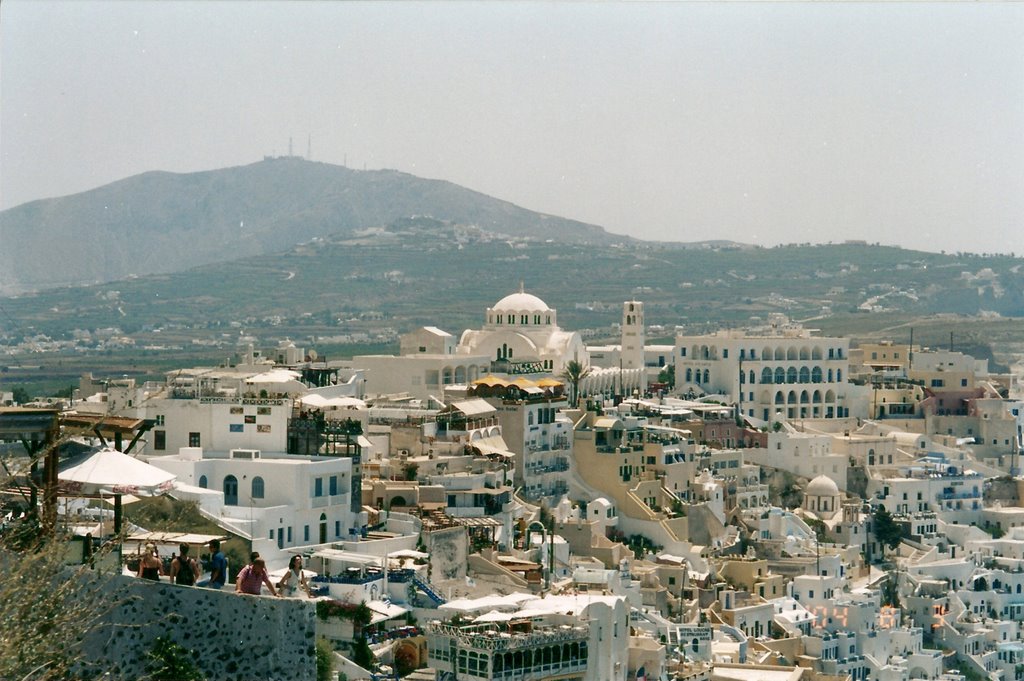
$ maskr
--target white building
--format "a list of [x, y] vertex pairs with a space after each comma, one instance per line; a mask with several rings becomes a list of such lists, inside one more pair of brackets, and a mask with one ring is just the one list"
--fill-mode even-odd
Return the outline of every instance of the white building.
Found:
[[[486, 603], [489, 612], [475, 617], [470, 625], [456, 625], [437, 622], [426, 625], [430, 666], [438, 671], [438, 681], [453, 681], [457, 679], [515, 679], [523, 681], [542, 681], [546, 679], [561, 679], [567, 681], [626, 681], [629, 664], [630, 627], [629, 610], [624, 597], [578, 594], [521, 600], [516, 607], [502, 606], [503, 600], [493, 597], [474, 600]], [[459, 611], [464, 615], [482, 610], [473, 600], [467, 600]]]
[[561, 330], [557, 324], [557, 313], [538, 297], [527, 293], [521, 287], [519, 292], [506, 296], [486, 311], [484, 327], [479, 330], [464, 330], [457, 348], [457, 355], [485, 356], [490, 358], [492, 371], [497, 373], [518, 374], [548, 373], [557, 375], [569, 361], [575, 360], [584, 365], [590, 364], [586, 347], [578, 333]]
[[267, 453], [253, 449], [237, 449], [224, 452], [205, 451], [199, 448], [183, 448], [177, 454], [150, 458], [149, 463], [177, 475], [178, 486], [175, 496], [196, 501], [204, 514], [226, 529], [251, 539], [253, 548], [269, 561], [283, 557], [284, 549], [350, 538], [366, 522], [351, 510], [352, 459], [345, 457], [317, 457]]
[[849, 340], [844, 338], [811, 336], [811, 330], [790, 323], [782, 315], [773, 315], [768, 326], [747, 330], [721, 330], [713, 334], [697, 336], [677, 335], [675, 364], [677, 392], [725, 395], [730, 403], [736, 404], [744, 415], [768, 421], [777, 411], [790, 419], [844, 418], [849, 415], [850, 389], [847, 384]]

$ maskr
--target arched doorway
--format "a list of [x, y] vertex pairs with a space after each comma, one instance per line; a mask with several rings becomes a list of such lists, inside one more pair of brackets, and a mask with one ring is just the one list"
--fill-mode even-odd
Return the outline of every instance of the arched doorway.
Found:
[[224, 504], [230, 506], [238, 505], [238, 482], [236, 477], [232, 475], [229, 475], [225, 477], [223, 484]]

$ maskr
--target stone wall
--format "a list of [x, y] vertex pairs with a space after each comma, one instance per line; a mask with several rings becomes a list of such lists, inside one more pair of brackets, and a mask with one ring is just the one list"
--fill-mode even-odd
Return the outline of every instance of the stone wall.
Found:
[[153, 582], [118, 575], [110, 577], [109, 590], [115, 605], [89, 633], [84, 648], [89, 663], [96, 664], [109, 673], [110, 679], [137, 679], [142, 677], [155, 637], [164, 636], [190, 651], [194, 662], [206, 678], [222, 681], [248, 681], [253, 679], [291, 681], [314, 681], [316, 677], [315, 652], [315, 612], [312, 601], [241, 595], [229, 590], [220, 591]]
[[469, 552], [466, 527], [458, 526], [423, 533], [422, 537], [426, 550], [430, 556], [430, 580], [436, 582], [454, 579], [460, 579], [465, 578]]

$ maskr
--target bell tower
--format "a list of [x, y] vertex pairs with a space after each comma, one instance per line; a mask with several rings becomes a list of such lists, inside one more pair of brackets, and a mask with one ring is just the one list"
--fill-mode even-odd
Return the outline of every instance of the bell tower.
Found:
[[645, 391], [647, 385], [644, 348], [645, 344], [645, 328], [643, 302], [629, 301], [623, 303], [623, 312], [621, 328], [621, 356], [622, 369], [640, 369], [640, 389], [641, 393]]

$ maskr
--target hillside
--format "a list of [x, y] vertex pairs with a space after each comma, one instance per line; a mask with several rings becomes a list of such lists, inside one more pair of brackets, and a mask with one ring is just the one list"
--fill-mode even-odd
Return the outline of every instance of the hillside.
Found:
[[171, 368], [224, 361], [249, 345], [268, 348], [287, 338], [329, 357], [397, 350], [397, 335], [421, 325], [435, 325], [453, 333], [481, 325], [485, 309], [523, 284], [558, 310], [561, 327], [581, 331], [588, 340], [615, 339], [623, 300], [643, 300], [651, 338], [672, 339], [678, 326], [692, 332], [745, 324], [778, 310], [828, 334], [908, 342], [912, 327], [918, 344], [956, 348], [1007, 366], [1024, 359], [1024, 259], [1003, 256], [946, 255], [859, 244], [750, 248], [630, 243], [608, 246], [502, 239], [475, 228], [420, 217], [395, 220], [391, 225], [333, 238], [317, 238], [283, 253], [201, 266], [182, 273], [155, 275], [95, 286], [55, 289], [0, 300], [0, 385], [46, 390], [64, 389], [85, 372], [153, 380]]
[[176, 272], [201, 265], [281, 252], [316, 237], [345, 235], [359, 229], [386, 225], [405, 216], [424, 215], [515, 237], [552, 238], [568, 243], [606, 244], [629, 241], [628, 237], [608, 234], [600, 227], [531, 211], [444, 181], [430, 180], [391, 170], [363, 171], [291, 157], [271, 159], [245, 166], [185, 174], [149, 172], [75, 195], [31, 202], [0, 212], [0, 294], [120, 280], [134, 276]]

